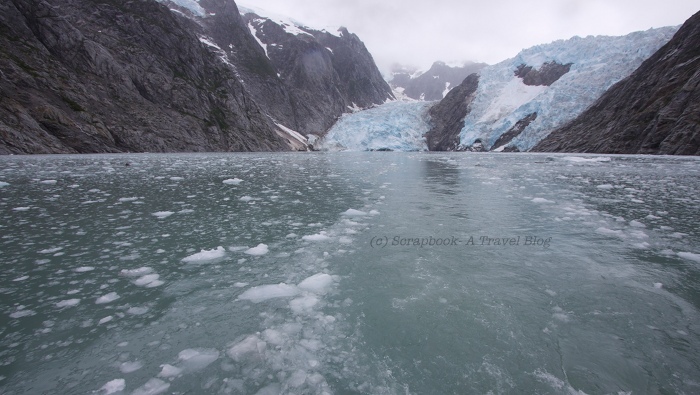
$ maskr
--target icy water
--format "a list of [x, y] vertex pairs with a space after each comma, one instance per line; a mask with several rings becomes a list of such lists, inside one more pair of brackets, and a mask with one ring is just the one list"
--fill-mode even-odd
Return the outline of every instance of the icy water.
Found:
[[0, 394], [608, 394], [700, 394], [700, 162], [697, 158], [397, 153], [238, 154], [0, 157]]

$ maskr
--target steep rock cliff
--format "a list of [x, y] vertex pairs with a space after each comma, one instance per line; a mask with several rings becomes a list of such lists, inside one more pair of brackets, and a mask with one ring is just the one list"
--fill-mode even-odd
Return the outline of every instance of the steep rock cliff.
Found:
[[118, 1], [114, 0], [9, 0], [0, 5], [0, 153], [51, 153], [149, 151], [240, 151], [288, 149], [288, 145], [279, 137], [275, 126], [246, 92], [241, 81], [229, 67], [197, 37], [193, 23], [151, 0]]
[[578, 152], [636, 154], [659, 154], [700, 155], [700, 13], [696, 13], [682, 26], [670, 41], [655, 53], [627, 78], [619, 82], [602, 95], [591, 107], [569, 123], [553, 132], [534, 147], [533, 151]]

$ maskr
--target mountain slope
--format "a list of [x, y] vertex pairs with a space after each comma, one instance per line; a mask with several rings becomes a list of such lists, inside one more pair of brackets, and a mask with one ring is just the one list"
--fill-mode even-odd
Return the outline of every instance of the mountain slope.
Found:
[[700, 155], [700, 11], [686, 21], [670, 41], [649, 58], [631, 75], [611, 88], [588, 109], [570, 123], [555, 131], [534, 147], [533, 151], [584, 152], [634, 154], [663, 154]]
[[474, 99], [479, 79], [478, 74], [473, 74], [465, 78], [462, 83], [448, 93], [443, 100], [431, 107], [429, 112], [432, 122], [432, 127], [426, 135], [428, 149], [432, 151], [447, 151], [456, 150], [459, 144], [459, 134], [464, 126], [464, 118], [470, 110], [470, 105]]
[[412, 99], [431, 101], [440, 100], [446, 97], [447, 93], [457, 86], [468, 76], [474, 73], [477, 73], [487, 65], [483, 63], [468, 62], [460, 66], [450, 66], [442, 62], [435, 62], [428, 71], [418, 74], [407, 70], [399, 69], [394, 71], [389, 83], [394, 90]]
[[[553, 130], [579, 115], [612, 85], [630, 74], [647, 58], [671, 39], [677, 28], [667, 27], [628, 34], [620, 37], [594, 36], [557, 41], [523, 50], [515, 57], [481, 70], [478, 87], [460, 134], [460, 147], [468, 147], [479, 140], [488, 150], [528, 150]], [[500, 138], [509, 131], [509, 140]]]
[[[353, 109], [373, 107], [393, 98], [390, 87], [383, 79], [367, 49], [359, 38], [344, 28], [340, 28], [337, 33], [313, 29], [289, 20], [258, 15], [263, 11], [241, 8], [243, 20], [261, 46], [274, 74], [265, 78], [277, 79], [277, 83], [272, 86], [259, 75], [247, 75], [245, 79], [251, 92], [258, 101], [270, 103], [266, 108], [274, 118], [303, 134], [324, 134], [335, 122], [340, 115]], [[274, 100], [275, 96], [284, 99]]]
[[56, 153], [145, 151], [158, 152], [181, 151], [253, 151], [306, 149], [306, 138], [297, 132], [323, 134], [342, 113], [361, 107], [371, 107], [394, 97], [359, 38], [343, 29], [339, 35], [280, 25], [266, 18], [247, 14], [244, 21], [234, 0], [135, 0], [127, 2], [112, 0], [9, 0], [0, 4], [0, 153]]
[[201, 42], [195, 33], [196, 27], [190, 20], [178, 16], [154, 1], [132, 1], [127, 5], [111, 0], [9, 0], [0, 5], [0, 153], [50, 153], [148, 151], [239, 151], [288, 149], [288, 145], [279, 137], [275, 126], [245, 91], [244, 86], [232, 70]]

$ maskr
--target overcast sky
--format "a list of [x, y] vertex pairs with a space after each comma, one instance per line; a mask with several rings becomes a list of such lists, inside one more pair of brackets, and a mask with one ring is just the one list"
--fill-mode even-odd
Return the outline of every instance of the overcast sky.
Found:
[[469, 60], [493, 64], [514, 56], [522, 49], [560, 39], [567, 39], [573, 36], [602, 35], [621, 35], [650, 28], [681, 24], [700, 9], [699, 0], [537, 0], [533, 1], [515, 0], [429, 0], [241, 0], [238, 4], [253, 6], [291, 17], [312, 27], [335, 28], [343, 25], [363, 40], [382, 72], [386, 73], [393, 63], [412, 65], [425, 70], [435, 61], [458, 62]]

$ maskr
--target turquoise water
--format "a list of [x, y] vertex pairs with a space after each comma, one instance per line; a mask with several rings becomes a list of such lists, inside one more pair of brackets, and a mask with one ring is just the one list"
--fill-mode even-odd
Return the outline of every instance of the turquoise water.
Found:
[[0, 315], [0, 394], [168, 393], [183, 394], [404, 394], [537, 393], [541, 394], [700, 393], [698, 310], [700, 306], [700, 162], [694, 158], [612, 156], [393, 153], [207, 154], [0, 157]]

